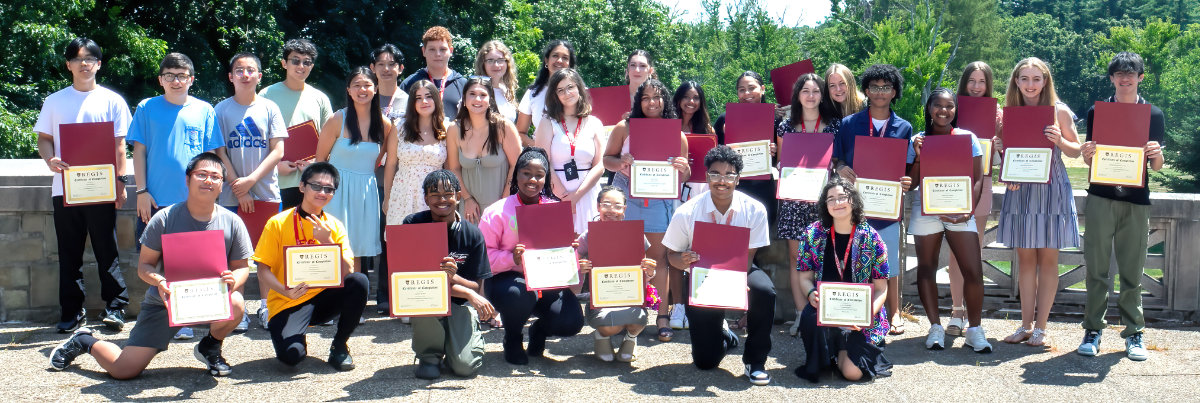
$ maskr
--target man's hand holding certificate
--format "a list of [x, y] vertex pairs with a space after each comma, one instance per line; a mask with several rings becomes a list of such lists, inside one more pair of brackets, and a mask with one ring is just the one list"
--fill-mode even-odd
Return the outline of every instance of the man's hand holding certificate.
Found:
[[183, 326], [224, 321], [233, 319], [230, 289], [234, 283], [232, 272], [228, 270], [228, 263], [223, 232], [218, 230], [166, 234], [162, 235], [162, 247], [163, 275], [166, 279], [167, 290], [159, 289], [160, 295], [168, 309], [168, 321], [173, 326]]
[[1144, 187], [1146, 183], [1146, 145], [1149, 141], [1151, 106], [1147, 104], [1132, 104], [1105, 102], [1096, 102], [1093, 111], [1094, 121], [1092, 126], [1094, 133], [1090, 134], [1090, 141], [1087, 147], [1091, 155], [1089, 179], [1089, 183], [1138, 188]]
[[570, 202], [517, 206], [516, 213], [519, 246], [524, 248], [521, 258], [527, 289], [532, 290], [560, 289], [579, 284], [578, 259], [571, 245], [574, 240], [574, 234]]
[[690, 270], [690, 284], [689, 305], [701, 307], [721, 308], [745, 310], [748, 308], [748, 247], [750, 240], [750, 228], [702, 222], [694, 222], [694, 231], [692, 250], [699, 258]]
[[114, 129], [113, 122], [62, 124], [59, 129], [61, 161], [69, 167], [62, 171], [63, 199], [65, 205], [72, 205], [110, 203], [117, 200], [119, 192], [124, 192], [124, 183], [117, 180]]
[[390, 225], [385, 228], [388, 241], [388, 268], [390, 288], [391, 317], [434, 316], [448, 316], [450, 312], [450, 280], [455, 269], [452, 258], [447, 266], [449, 253], [447, 224], [442, 222], [416, 223], [400, 225]]

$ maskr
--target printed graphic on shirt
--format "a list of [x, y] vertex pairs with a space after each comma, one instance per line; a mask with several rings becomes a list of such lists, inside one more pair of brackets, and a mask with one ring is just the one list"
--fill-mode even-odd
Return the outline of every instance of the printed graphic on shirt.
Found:
[[268, 147], [268, 143], [261, 131], [250, 117], [246, 117], [243, 121], [236, 126], [228, 135], [226, 146], [231, 149], [238, 148], [258, 148], [265, 149]]

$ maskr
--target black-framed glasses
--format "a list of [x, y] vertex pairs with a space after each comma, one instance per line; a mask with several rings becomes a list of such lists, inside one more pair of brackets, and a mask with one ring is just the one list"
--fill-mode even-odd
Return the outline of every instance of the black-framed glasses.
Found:
[[335, 193], [336, 189], [335, 187], [326, 186], [310, 182], [306, 182], [306, 184], [310, 190], [315, 192], [322, 193], [331, 194], [331, 195]]
[[71, 62], [81, 64], [86, 64], [93, 65], [99, 62], [101, 60], [95, 57], [76, 57], [69, 60]]
[[201, 172], [198, 171], [191, 174], [192, 178], [199, 181], [204, 181], [219, 182], [223, 180], [223, 176], [219, 175], [221, 174]]
[[314, 61], [311, 59], [307, 59], [291, 58], [287, 61], [294, 66], [298, 66], [302, 65], [306, 67], [310, 67], [314, 65]]
[[739, 173], [722, 174], [714, 172], [708, 172], [707, 177], [708, 181], [713, 182], [726, 182], [733, 183], [740, 177]]
[[166, 82], [185, 82], [192, 77], [190, 74], [182, 73], [177, 74], [167, 73], [163, 73], [158, 76]]
[[885, 85], [883, 86], [869, 86], [869, 92], [878, 94], [892, 91], [893, 87], [890, 85]]

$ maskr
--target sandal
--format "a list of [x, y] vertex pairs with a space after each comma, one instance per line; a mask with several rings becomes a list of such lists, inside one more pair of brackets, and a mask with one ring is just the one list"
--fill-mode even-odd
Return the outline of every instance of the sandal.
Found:
[[744, 314], [737, 320], [733, 322], [729, 327], [734, 330], [746, 329], [747, 325], [748, 316]]
[[945, 334], [953, 336], [962, 336], [963, 329], [966, 327], [966, 310], [965, 306], [954, 306], [952, 309], [952, 316], [948, 324], [945, 329]]
[[1048, 333], [1045, 329], [1035, 328], [1032, 332], [1031, 336], [1026, 343], [1027, 345], [1037, 347], [1042, 347], [1050, 345], [1050, 339]]
[[904, 324], [907, 321], [902, 317], [898, 317], [897, 321], [889, 322], [890, 326], [888, 333], [890, 335], [901, 335], [905, 333]]
[[657, 332], [657, 337], [660, 342], [669, 342], [673, 339], [674, 332], [669, 325], [665, 325], [662, 323], [668, 319], [665, 317], [660, 317], [657, 322], [658, 331]]
[[627, 335], [622, 342], [621, 346], [617, 353], [616, 360], [623, 362], [633, 362], [637, 360], [636, 352], [637, 348], [636, 336], [631, 337]]
[[1010, 344], [1018, 344], [1030, 339], [1031, 338], [1031, 334], [1029, 329], [1023, 326], [1019, 326], [1014, 332], [1014, 333], [1004, 338], [1003, 341]]
[[611, 362], [614, 358], [614, 351], [609, 337], [603, 337], [601, 338], [594, 338], [594, 355], [600, 360], [606, 362]]

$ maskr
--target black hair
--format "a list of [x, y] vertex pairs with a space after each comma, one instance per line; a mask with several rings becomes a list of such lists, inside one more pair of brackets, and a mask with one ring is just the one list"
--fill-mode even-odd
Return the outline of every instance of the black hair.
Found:
[[615, 191], [621, 195], [624, 200], [628, 198], [625, 191], [621, 188], [616, 186], [606, 184], [601, 186], [600, 191], [598, 192], [596, 200], [598, 205], [607, 193]]
[[851, 204], [851, 218], [854, 225], [856, 226], [863, 222], [864, 218], [863, 206], [864, 206], [862, 199], [856, 187], [848, 181], [840, 176], [834, 175], [825, 185], [822, 189], [819, 201], [817, 201], [818, 213], [822, 226], [829, 228], [833, 226], [833, 218], [828, 209], [827, 196], [830, 190], [836, 187], [842, 187], [844, 191], [847, 195]]
[[700, 134], [708, 134], [712, 132], [706, 96], [700, 84], [695, 81], [690, 80], [684, 82], [678, 87], [673, 96], [671, 104], [676, 110], [682, 119], [683, 113], [681, 103], [689, 90], [695, 90], [699, 98], [699, 110], [692, 116], [690, 132]]
[[340, 174], [336, 167], [330, 163], [322, 161], [323, 162], [315, 162], [310, 164], [302, 171], [300, 179], [302, 188], [306, 183], [307, 185], [309, 179], [318, 174], [328, 174], [333, 182], [333, 186], [336, 190], [340, 185]]
[[286, 42], [283, 48], [282, 58], [286, 61], [293, 52], [301, 55], [308, 56], [315, 60], [318, 55], [317, 49], [313, 43], [306, 39], [291, 39]]
[[893, 104], [901, 97], [904, 80], [903, 76], [897, 68], [890, 64], [876, 64], [869, 67], [864, 71], [860, 84], [861, 90], [865, 93], [869, 93], [869, 88], [872, 81], [881, 80], [888, 82], [893, 87], [894, 93], [893, 97], [891, 101]]
[[789, 124], [793, 129], [803, 121], [803, 107], [798, 101], [800, 93], [806, 83], [813, 82], [817, 85], [821, 93], [821, 98], [818, 105], [818, 112], [822, 121], [817, 124], [824, 123], [827, 125], [831, 125], [842, 118], [841, 108], [836, 105], [832, 99], [827, 88], [825, 80], [815, 73], [808, 73], [799, 77], [792, 88]]
[[561, 39], [556, 39], [548, 42], [541, 55], [542, 67], [538, 72], [534, 82], [529, 88], [531, 92], [531, 96], [537, 96], [544, 90], [550, 78], [550, 73], [546, 60], [557, 47], [561, 46], [567, 49], [569, 56], [569, 65], [566, 67], [573, 68], [576, 66], [576, 53], [574, 47], [569, 41]]
[[490, 154], [499, 154], [501, 146], [500, 139], [504, 118], [498, 110], [494, 88], [489, 77], [483, 76], [476, 76], [468, 79], [462, 88], [462, 96], [464, 100], [460, 104], [456, 118], [456, 122], [459, 128], [459, 140], [465, 140], [467, 124], [471, 121], [469, 109], [465, 100], [467, 91], [474, 86], [481, 86], [487, 92], [489, 99], [489, 105], [484, 117], [488, 127], [488, 133], [483, 148]]
[[229, 64], [229, 72], [232, 72], [233, 66], [236, 62], [238, 60], [245, 58], [249, 58], [253, 60], [256, 64], [256, 68], [260, 70], [262, 69], [262, 65], [261, 61], [254, 53], [248, 52], [241, 52], [236, 54], [230, 59]]
[[425, 176], [422, 186], [424, 196], [427, 196], [432, 192], [437, 191], [440, 185], [445, 185], [446, 189], [452, 191], [456, 194], [461, 190], [461, 185], [456, 175], [451, 171], [444, 169], [440, 169], [432, 172]]
[[728, 146], [722, 144], [713, 148], [706, 153], [704, 160], [705, 169], [711, 168], [714, 163], [723, 162], [730, 164], [735, 168], [736, 172], [740, 174], [743, 168], [743, 163], [741, 155]]
[[1144, 74], [1144, 63], [1142, 58], [1139, 54], [1125, 51], [1115, 55], [1108, 65], [1108, 75], [1112, 76], [1119, 72], [1133, 72], [1138, 74], [1139, 76]]
[[950, 126], [953, 127], [957, 127], [957, 98], [953, 91], [944, 87], [938, 87], [931, 91], [931, 92], [925, 103], [924, 108], [925, 111], [924, 116], [925, 129], [927, 133], [933, 125], [932, 120], [932, 113], [930, 113], [934, 100], [938, 97], [943, 95], [949, 98], [956, 105], [955, 114], [951, 121]]
[[517, 173], [523, 168], [527, 166], [533, 161], [538, 161], [543, 164], [547, 172], [547, 174], [541, 194], [543, 196], [555, 200], [559, 200], [554, 194], [552, 188], [552, 181], [549, 175], [554, 175], [552, 166], [547, 153], [543, 148], [532, 146], [530, 147], [525, 147], [520, 154], [514, 166], [510, 184], [510, 194], [518, 194]]
[[176, 52], [166, 54], [160, 63], [159, 75], [161, 74], [167, 69], [187, 69], [189, 75], [195, 75], [194, 63], [192, 61], [187, 55]]
[[375, 63], [382, 54], [392, 54], [394, 61], [402, 65], [404, 56], [400, 49], [394, 45], [389, 43], [386, 43], [371, 51], [371, 62]]
[[629, 118], [645, 118], [647, 114], [642, 110], [641, 103], [646, 96], [646, 92], [651, 89], [655, 90], [662, 99], [662, 109], [661, 118], [668, 119], [674, 119], [678, 117], [671, 102], [667, 102], [666, 98], [669, 93], [668, 89], [662, 82], [655, 78], [648, 78], [636, 90]]
[[[629, 62], [633, 57], [638, 56], [643, 56], [646, 60], [651, 69], [654, 69], [654, 62], [649, 52], [645, 50], [641, 49], [635, 49], [628, 57], [626, 63], [626, 70], [628, 70], [628, 66]], [[657, 79], [657, 72], [653, 72], [649, 78], [653, 78]], [[629, 77], [626, 73], [625, 80], [625, 84], [630, 84]]]
[[98, 59], [102, 59], [102, 51], [100, 47], [96, 42], [89, 38], [83, 37], [77, 37], [68, 43], [64, 49], [63, 56], [68, 61], [78, 56], [80, 49], [87, 50], [89, 54]]
[[764, 89], [763, 95], [760, 99], [760, 103], [765, 103], [767, 102], [766, 98], [764, 81], [761, 75], [756, 72], [747, 70], [741, 73], [735, 81], [735, 88], [737, 84], [743, 78], [749, 77], [756, 81], [758, 85]]
[[226, 176], [226, 171], [222, 161], [218, 155], [210, 150], [197, 155], [190, 160], [186, 166], [185, 173], [185, 178], [190, 176], [200, 162], [206, 161], [211, 162], [219, 166], [221, 169], [222, 178]]
[[[384, 137], [384, 124], [380, 106], [379, 96], [372, 96], [369, 112], [370, 116], [370, 122], [366, 136], [370, 141], [378, 143], [382, 146]], [[349, 139], [352, 145], [356, 144], [364, 138], [358, 124], [358, 120], [355, 111], [355, 103], [353, 97], [346, 90], [345, 111], [343, 118], [343, 123], [350, 134]], [[347, 90], [353, 81], [360, 75], [371, 81], [374, 85], [378, 85], [376, 78], [366, 66], [361, 66], [352, 70], [346, 81]]]

